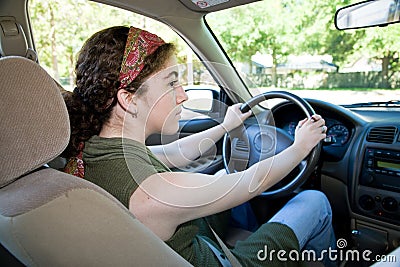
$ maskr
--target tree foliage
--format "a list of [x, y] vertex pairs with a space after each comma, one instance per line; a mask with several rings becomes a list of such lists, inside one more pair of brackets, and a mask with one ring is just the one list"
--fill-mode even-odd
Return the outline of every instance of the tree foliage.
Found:
[[376, 59], [381, 62], [382, 66], [382, 88], [391, 88], [391, 79], [394, 74], [399, 71], [400, 67], [399, 62], [399, 58], [400, 44], [398, 41], [398, 37], [400, 33], [400, 28], [394, 24], [393, 26], [389, 25], [389, 26], [382, 28], [371, 28], [366, 31], [366, 35], [363, 41], [363, 51], [366, 51], [371, 59]]
[[51, 0], [30, 0], [29, 10], [33, 27], [36, 48], [40, 62], [52, 74], [54, 78], [64, 77], [71, 83], [74, 78], [74, 67], [76, 56], [86, 39], [96, 32], [107, 27], [119, 25], [132, 26], [145, 29], [156, 33], [165, 40], [177, 44], [178, 49], [182, 49], [183, 43], [169, 28], [151, 19], [137, 14], [101, 4], [96, 3], [85, 0], [65, 0], [61, 1]]
[[[330, 54], [335, 64], [343, 66], [362, 56], [379, 60], [382, 64], [383, 81], [388, 87], [390, 78], [399, 68], [398, 55], [400, 44], [396, 39], [400, 32], [400, 27], [392, 26], [384, 28], [344, 31], [337, 31], [334, 26], [334, 14], [337, 9], [355, 0], [316, 0], [312, 1], [290, 0], [264, 0], [242, 8], [234, 8], [206, 16], [206, 20], [212, 27], [223, 46], [233, 61], [246, 62], [250, 63], [251, 57], [257, 53], [271, 55], [273, 62], [272, 68], [274, 73], [278, 64], [285, 62], [287, 55], [300, 55], [304, 54], [317, 55]], [[85, 40], [96, 31], [114, 25], [131, 25], [143, 28], [156, 33], [166, 40], [176, 43], [182, 56], [180, 61], [185, 60], [186, 46], [180, 38], [165, 26], [148, 18], [130, 12], [83, 0], [31, 0], [29, 9], [32, 20], [36, 47], [41, 62], [56, 77], [73, 77], [74, 64], [76, 55]]]
[[208, 15], [207, 20], [215, 31], [215, 33], [223, 42], [226, 50], [233, 60], [240, 61], [247, 61], [257, 52], [275, 54], [279, 56], [283, 56], [289, 52], [287, 45], [290, 41], [289, 31], [290, 25], [286, 23], [284, 16], [276, 16], [284, 10], [281, 0], [275, 1], [262, 1], [246, 8], [247, 9], [235, 8], [226, 12]]
[[284, 62], [286, 56], [292, 52], [293, 37], [292, 33], [293, 25], [292, 21], [287, 19], [291, 15], [283, 0], [271, 0], [269, 1], [261, 1], [255, 4], [251, 5], [247, 9], [238, 8], [207, 16], [207, 20], [215, 31], [216, 36], [221, 39], [225, 48], [234, 61], [246, 62], [250, 63], [251, 57], [258, 52], [262, 54], [270, 54], [272, 57], [272, 75], [273, 83], [276, 84], [276, 65]]
[[338, 31], [334, 25], [334, 18], [335, 12], [339, 7], [350, 4], [350, 0], [337, 0], [325, 1], [321, 0], [313, 1], [302, 1], [290, 0], [290, 4], [293, 10], [297, 10], [293, 14], [292, 19], [296, 20], [295, 27], [296, 27], [295, 32], [297, 42], [296, 49], [296, 53], [308, 53], [314, 55], [318, 55], [327, 54], [333, 56], [333, 61], [338, 64], [345, 63], [349, 56], [353, 54], [359, 47], [359, 43], [364, 36], [364, 31], [361, 30], [353, 32], [343, 31]]

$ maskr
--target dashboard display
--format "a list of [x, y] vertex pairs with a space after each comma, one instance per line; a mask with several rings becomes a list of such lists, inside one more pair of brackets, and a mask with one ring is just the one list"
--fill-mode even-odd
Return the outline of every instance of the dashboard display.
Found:
[[[350, 133], [348, 129], [345, 125], [335, 122], [331, 121], [327, 121], [327, 126], [328, 128], [327, 133], [327, 137], [331, 137], [333, 139], [333, 143], [330, 145], [337, 146], [341, 146], [345, 144], [346, 144], [349, 139], [350, 135]], [[298, 125], [298, 121], [292, 121], [287, 124], [284, 128], [293, 138], [295, 135], [296, 126]]]
[[377, 167], [388, 169], [396, 171], [400, 171], [400, 165], [399, 163], [383, 161], [378, 160], [376, 163], [377, 165]]
[[297, 122], [290, 122], [288, 126], [288, 129], [287, 130], [290, 136], [291, 135], [293, 138], [295, 135], [295, 131], [298, 124]]
[[328, 128], [327, 133], [327, 137], [332, 137], [332, 138], [334, 141], [333, 145], [335, 145], [340, 146], [345, 144], [348, 140], [350, 136], [350, 134], [348, 128], [342, 124], [336, 124], [329, 127]]

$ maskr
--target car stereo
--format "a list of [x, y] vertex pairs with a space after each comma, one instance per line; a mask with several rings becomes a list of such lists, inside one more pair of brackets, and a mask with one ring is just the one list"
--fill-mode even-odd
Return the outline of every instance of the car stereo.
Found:
[[364, 155], [361, 173], [359, 179], [358, 187], [356, 196], [357, 206], [357, 210], [366, 215], [372, 217], [392, 223], [400, 225], [400, 155], [400, 151], [377, 149], [367, 148]]
[[363, 162], [363, 166], [360, 178], [360, 184], [366, 186], [400, 192], [400, 152], [388, 150], [376, 149], [367, 148], [365, 153]]

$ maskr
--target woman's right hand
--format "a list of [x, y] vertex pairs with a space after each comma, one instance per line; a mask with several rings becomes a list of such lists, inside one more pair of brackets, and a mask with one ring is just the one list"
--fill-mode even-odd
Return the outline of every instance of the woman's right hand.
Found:
[[242, 103], [238, 103], [228, 107], [224, 120], [221, 125], [224, 129], [228, 132], [236, 128], [242, 124], [252, 113], [250, 109], [248, 112], [244, 113], [241, 112], [240, 108], [242, 105]]
[[318, 143], [326, 137], [326, 132], [327, 128], [325, 125], [325, 120], [319, 115], [314, 115], [309, 118], [304, 119], [298, 123], [295, 132], [295, 140], [293, 146], [295, 146], [308, 154]]

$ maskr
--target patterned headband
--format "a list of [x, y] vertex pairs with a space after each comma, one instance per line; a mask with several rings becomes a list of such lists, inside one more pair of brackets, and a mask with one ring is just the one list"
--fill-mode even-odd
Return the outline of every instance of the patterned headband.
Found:
[[120, 83], [119, 89], [125, 88], [137, 77], [144, 66], [144, 61], [147, 56], [151, 54], [160, 46], [165, 43], [161, 38], [156, 35], [141, 29], [130, 27], [124, 53], [123, 59], [121, 65], [121, 70], [119, 75], [119, 79]]

